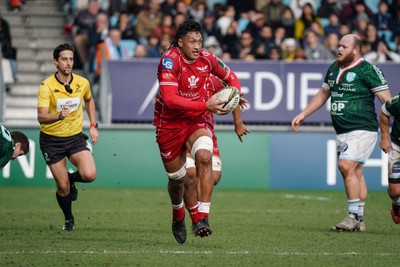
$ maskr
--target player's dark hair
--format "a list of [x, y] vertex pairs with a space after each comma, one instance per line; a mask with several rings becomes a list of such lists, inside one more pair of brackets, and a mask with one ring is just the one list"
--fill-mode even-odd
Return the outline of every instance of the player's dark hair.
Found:
[[73, 52], [74, 54], [75, 52], [75, 48], [71, 45], [67, 43], [63, 43], [65, 44], [61, 44], [56, 47], [53, 52], [53, 57], [56, 61], [59, 57], [59, 55], [62, 51], [66, 50], [69, 50]]
[[12, 138], [15, 144], [16, 143], [21, 143], [21, 151], [22, 149], [25, 153], [26, 155], [29, 151], [29, 140], [27, 136], [23, 133], [19, 131], [11, 131], [10, 133]]
[[183, 38], [184, 37], [190, 32], [199, 32], [200, 34], [202, 33], [202, 29], [201, 24], [192, 19], [188, 19], [181, 24], [177, 30], [174, 38], [171, 42], [171, 44], [169, 48], [174, 47], [178, 47], [178, 40]]

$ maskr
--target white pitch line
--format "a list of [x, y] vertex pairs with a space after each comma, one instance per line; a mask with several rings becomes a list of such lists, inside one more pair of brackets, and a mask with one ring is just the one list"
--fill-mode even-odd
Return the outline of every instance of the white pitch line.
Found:
[[318, 197], [306, 195], [301, 195], [287, 194], [282, 195], [286, 198], [295, 199], [312, 200], [325, 201], [329, 201], [330, 199], [331, 198], [323, 197]]
[[[29, 254], [33, 255], [52, 254], [94, 254], [92, 255], [106, 254], [153, 254], [157, 253], [156, 251], [146, 250], [140, 250], [136, 251], [130, 250], [100, 250], [96, 251], [92, 250], [73, 250], [69, 251], [65, 250], [28, 251], [27, 251], [21, 250], [23, 251], [0, 251], [0, 255], [14, 255]], [[269, 255], [288, 256], [346, 256], [350, 255], [359, 256], [374, 256], [389, 257], [398, 256], [398, 253], [363, 253], [352, 251], [339, 253], [325, 252], [314, 253], [302, 252], [286, 252], [284, 251], [280, 252], [264, 251], [262, 252], [258, 251], [257, 254]], [[206, 255], [211, 254], [246, 255], [250, 255], [256, 253], [249, 251], [233, 251], [215, 252], [208, 250], [204, 251], [166, 250], [161, 250], [157, 252], [163, 254], [204, 254]]]

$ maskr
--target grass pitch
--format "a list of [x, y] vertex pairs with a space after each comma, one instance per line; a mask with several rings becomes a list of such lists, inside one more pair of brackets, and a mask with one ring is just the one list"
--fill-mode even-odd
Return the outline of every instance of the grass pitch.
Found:
[[[347, 207], [344, 191], [268, 191], [246, 190], [223, 190], [216, 187], [214, 191], [210, 219], [210, 224], [214, 232], [210, 237], [204, 238], [195, 237], [189, 234], [186, 243], [182, 245], [176, 242], [171, 231], [171, 211], [167, 190], [123, 189], [105, 189], [80, 186], [78, 200], [72, 204], [76, 223], [76, 230], [71, 233], [62, 232], [63, 216], [56, 203], [54, 188], [28, 188], [6, 187], [0, 188], [0, 266], [197, 266], [395, 266], [399, 266], [398, 239], [400, 232], [400, 226], [393, 223], [389, 214], [390, 202], [386, 192], [370, 192], [366, 207], [366, 232], [332, 232], [328, 229], [346, 216]], [[192, 225], [187, 215], [187, 226]]]

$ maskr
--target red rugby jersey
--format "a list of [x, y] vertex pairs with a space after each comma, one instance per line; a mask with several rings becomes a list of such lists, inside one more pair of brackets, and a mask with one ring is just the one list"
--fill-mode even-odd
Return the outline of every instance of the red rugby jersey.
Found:
[[174, 128], [181, 127], [190, 122], [194, 117], [201, 116], [207, 111], [206, 106], [206, 102], [215, 91], [210, 75], [212, 74], [218, 77], [230, 86], [234, 86], [240, 90], [240, 83], [236, 75], [221, 60], [211, 53], [206, 50], [201, 49], [199, 57], [195, 60], [189, 60], [182, 54], [178, 48], [173, 47], [163, 55], [158, 66], [158, 73], [159, 89], [156, 97], [153, 123], [156, 127], [169, 128]]

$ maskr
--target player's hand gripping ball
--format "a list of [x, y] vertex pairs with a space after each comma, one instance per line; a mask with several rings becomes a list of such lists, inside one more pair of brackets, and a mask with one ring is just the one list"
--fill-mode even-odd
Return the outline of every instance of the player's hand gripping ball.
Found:
[[[238, 105], [240, 101], [240, 95], [239, 91], [236, 87], [230, 86], [224, 88], [217, 93], [216, 99], [223, 102], [227, 102], [226, 103], [222, 104], [222, 108], [224, 108], [229, 109], [231, 113]], [[219, 115], [221, 114], [216, 113]]]

